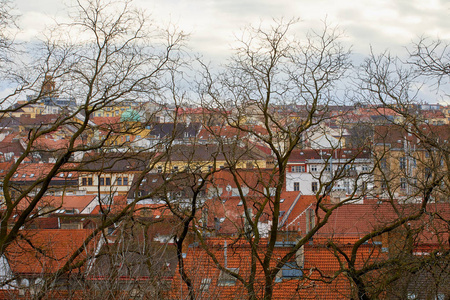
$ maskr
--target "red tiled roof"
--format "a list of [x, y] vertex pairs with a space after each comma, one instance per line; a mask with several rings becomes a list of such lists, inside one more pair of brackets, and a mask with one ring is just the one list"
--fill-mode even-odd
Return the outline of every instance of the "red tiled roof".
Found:
[[[330, 238], [336, 239], [340, 239], [352, 242], [368, 233], [394, 221], [402, 217], [415, 214], [419, 212], [421, 208], [421, 204], [400, 204], [396, 205], [396, 210], [389, 204], [346, 204], [336, 209], [332, 214], [325, 225], [314, 235], [314, 240], [318, 241], [322, 238], [324, 241]], [[433, 227], [422, 229], [418, 238], [421, 243], [437, 243], [438, 236], [445, 239], [449, 233], [445, 229], [445, 222], [440, 221], [432, 217], [432, 213], [437, 212], [446, 217], [450, 217], [450, 204], [446, 203], [430, 203], [427, 207], [427, 213], [423, 215], [419, 220], [407, 222], [411, 226], [415, 226], [419, 227], [432, 221]], [[306, 233], [306, 214], [302, 212], [296, 216], [293, 214], [292, 218], [296, 218], [293, 222], [289, 223], [288, 227], [292, 226], [302, 233]], [[323, 217], [324, 212], [319, 209], [320, 216]]]
[[[172, 216], [171, 212], [165, 204], [136, 204], [132, 207], [134, 215], [142, 215], [142, 214], [156, 218]], [[91, 214], [100, 214], [102, 209], [107, 211], [107, 212], [112, 214], [121, 212], [127, 205], [127, 199], [126, 195], [121, 195], [117, 196], [114, 196], [112, 204], [108, 205], [101, 205], [103, 206], [98, 205], [92, 210]]]
[[[269, 186], [273, 186], [277, 183], [278, 177], [278, 171], [271, 169], [239, 169], [234, 172], [236, 175], [238, 184], [241, 186], [245, 186], [250, 188], [250, 193], [253, 194], [260, 195], [264, 188]], [[223, 197], [226, 197], [227, 192], [226, 189], [228, 186], [232, 188], [236, 188], [237, 186], [233, 174], [225, 169], [213, 174], [212, 183], [208, 183], [208, 188], [216, 187], [219, 188], [223, 188]], [[252, 190], [259, 191], [256, 193], [252, 191]]]
[[[13, 273], [18, 274], [46, 274], [53, 273], [62, 268], [72, 254], [76, 250], [81, 246], [92, 231], [85, 229], [47, 229], [41, 230], [25, 230], [20, 232], [20, 236], [13, 243], [8, 246], [5, 255]], [[93, 254], [96, 245], [92, 240], [77, 260], [85, 258], [87, 253]], [[73, 270], [76, 272], [79, 270]]]
[[95, 199], [96, 195], [66, 195], [62, 196], [44, 196], [40, 201], [49, 205], [56, 208], [67, 209], [77, 209], [81, 212], [85, 207]]
[[120, 118], [119, 116], [116, 116], [112, 117], [91, 117], [90, 120], [97, 125], [111, 125], [120, 123]]
[[[212, 126], [202, 129], [198, 135], [200, 139], [211, 140], [215, 139], [216, 137], [221, 138], [236, 138], [240, 139], [245, 138], [252, 138], [254, 133], [262, 135], [266, 135], [267, 131], [264, 127], [257, 125], [245, 125], [241, 128], [245, 130], [241, 130], [230, 126]], [[249, 133], [245, 131], [247, 129], [251, 132]]]
[[[50, 163], [26, 163], [18, 166], [18, 167], [12, 178], [13, 181], [33, 181], [33, 182], [37, 179], [45, 177], [50, 171], [53, 168], [54, 164]], [[59, 172], [57, 176], [53, 177], [52, 180], [77, 180], [78, 174], [75, 170], [71, 171]], [[63, 169], [74, 169], [76, 165], [72, 164], [66, 164]]]
[[[324, 279], [321, 274], [331, 276], [341, 268], [333, 250], [322, 246], [304, 245], [304, 266], [300, 268], [305, 276], [290, 280], [284, 279], [274, 282], [273, 299], [349, 299], [351, 295], [351, 285], [344, 275], [340, 275], [330, 283], [323, 282], [319, 279]], [[207, 253], [200, 247], [189, 247], [184, 261], [187, 272], [199, 297], [210, 297], [216, 299], [242, 299], [248, 292], [238, 280], [235, 285], [227, 286], [220, 286], [219, 281], [220, 271]], [[217, 259], [220, 265], [239, 270], [239, 275], [249, 281], [251, 251], [249, 246], [244, 242], [233, 243], [231, 240], [227, 240], [227, 258], [225, 264], [225, 251], [224, 244], [225, 240], [215, 239], [207, 241], [209, 245], [208, 249]], [[357, 266], [361, 267], [365, 262], [376, 259], [382, 255], [379, 246], [369, 245], [362, 245], [358, 252]], [[170, 295], [170, 299], [179, 299], [181, 294], [187, 295], [187, 290], [178, 273], [176, 272]], [[262, 297], [264, 285], [264, 274], [259, 263], [257, 261], [257, 269], [254, 281], [258, 297]], [[271, 268], [283, 256], [292, 249], [286, 246], [275, 247], [271, 264]], [[258, 247], [259, 255], [263, 255], [268, 241], [263, 240]], [[205, 280], [210, 280], [208, 291], [204, 290], [202, 295], [201, 287]], [[345, 246], [342, 250], [348, 254], [351, 248]]]

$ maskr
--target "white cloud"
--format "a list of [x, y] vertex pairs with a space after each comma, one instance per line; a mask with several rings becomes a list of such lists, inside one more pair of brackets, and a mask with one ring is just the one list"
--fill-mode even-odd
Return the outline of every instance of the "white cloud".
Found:
[[[299, 16], [302, 22], [297, 28], [303, 33], [310, 28], [319, 29], [322, 25], [321, 20], [326, 20], [333, 25], [337, 25], [346, 32], [345, 42], [351, 44], [356, 51], [367, 53], [370, 44], [381, 50], [388, 48], [397, 51], [420, 35], [427, 35], [433, 38], [438, 36], [442, 39], [450, 39], [450, 21], [448, 17], [450, 10], [450, 1], [442, 0], [423, 1], [419, 0], [318, 0], [314, 1], [306, 0], [291, 1], [291, 0], [170, 0], [162, 1], [136, 0], [134, 4], [147, 10], [158, 23], [176, 23], [183, 31], [191, 33], [190, 44], [194, 51], [201, 53], [208, 57], [223, 58], [229, 54], [230, 45], [234, 39], [234, 33], [238, 32], [247, 24], [260, 22], [282, 17], [288, 19]], [[17, 8], [23, 12], [22, 23], [23, 33], [20, 38], [30, 40], [37, 36], [45, 29], [45, 25], [52, 23], [51, 17], [64, 15], [65, 5], [57, 0], [43, 0], [31, 2], [26, 0], [16, 0]]]

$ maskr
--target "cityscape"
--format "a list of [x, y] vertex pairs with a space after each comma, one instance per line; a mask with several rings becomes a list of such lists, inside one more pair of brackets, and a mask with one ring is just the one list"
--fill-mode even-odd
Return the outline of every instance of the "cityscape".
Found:
[[[358, 64], [339, 31], [326, 25], [322, 32], [312, 31], [299, 40], [293, 32], [299, 20], [273, 19], [269, 26], [246, 26], [226, 64], [219, 68], [188, 54], [187, 33], [150, 26], [140, 10], [134, 10], [129, 2], [78, 1], [74, 6], [77, 11], [71, 23], [60, 23], [40, 46], [24, 46], [9, 34], [17, 26], [10, 1], [0, 0], [0, 60], [2, 90], [0, 126], [0, 299], [440, 299], [450, 300], [450, 109], [448, 88], [450, 71], [449, 41], [420, 37], [407, 47], [407, 59], [384, 52], [369, 54]], [[429, 100], [429, 89], [436, 98]]]

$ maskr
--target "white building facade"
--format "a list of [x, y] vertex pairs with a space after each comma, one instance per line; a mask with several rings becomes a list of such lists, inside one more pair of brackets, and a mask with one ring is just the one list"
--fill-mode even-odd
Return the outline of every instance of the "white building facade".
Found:
[[374, 165], [370, 155], [370, 151], [358, 149], [322, 149], [320, 150], [308, 149], [293, 151], [289, 161], [286, 176], [286, 191], [298, 191], [305, 195], [314, 195], [319, 192], [320, 194], [329, 193], [332, 198], [345, 198], [351, 195], [359, 196], [365, 195], [373, 189], [373, 172]]

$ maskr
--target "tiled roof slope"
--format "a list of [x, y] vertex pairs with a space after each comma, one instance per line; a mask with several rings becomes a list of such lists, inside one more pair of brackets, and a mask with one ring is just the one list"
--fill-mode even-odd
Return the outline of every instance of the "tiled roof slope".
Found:
[[[87, 229], [48, 229], [44, 230], [25, 230], [20, 233], [20, 237], [13, 242], [7, 249], [5, 255], [13, 273], [22, 275], [45, 274], [53, 273], [63, 267], [73, 253], [81, 246], [92, 231]], [[87, 254], [94, 254], [95, 242], [91, 241], [78, 259], [86, 258]], [[81, 270], [77, 269], [71, 272], [78, 272]]]
[[[337, 239], [347, 239], [351, 242], [376, 229], [385, 226], [402, 217], [419, 213], [422, 208], [420, 204], [397, 204], [393, 207], [391, 204], [385, 203], [383, 204], [350, 204], [344, 205], [336, 209], [332, 214], [325, 225], [315, 234], [314, 239], [324, 238], [325, 240], [330, 238]], [[409, 226], [416, 227], [423, 227], [418, 236], [418, 242], [429, 244], [438, 243], [438, 238], [447, 239], [449, 234], [446, 228], [446, 222], [434, 216], [437, 212], [445, 219], [450, 218], [450, 204], [446, 203], [429, 203], [424, 214], [417, 220], [408, 222]], [[305, 234], [307, 230], [307, 215], [302, 211], [300, 214], [293, 214], [292, 218], [298, 217], [286, 225], [290, 228], [294, 228], [300, 232], [300, 234]], [[325, 213], [319, 209], [319, 212], [322, 217]]]
[[[303, 270], [303, 278], [275, 280], [274, 286], [273, 299], [350, 299], [352, 291], [350, 283], [343, 275], [339, 275], [328, 283], [324, 282], [325, 278], [321, 275], [332, 276], [339, 270], [339, 263], [334, 253], [327, 247], [315, 245], [304, 245], [304, 267], [300, 269]], [[190, 247], [185, 257], [185, 266], [198, 297], [208, 299], [247, 299], [247, 289], [237, 280], [235, 285], [223, 286], [219, 281], [221, 271], [217, 268], [215, 264], [205, 251], [199, 247]], [[239, 267], [239, 275], [248, 280], [250, 272], [250, 266], [251, 250], [247, 243], [233, 243], [228, 240], [226, 266], [235, 270]], [[373, 261], [381, 255], [380, 247], [375, 245], [363, 245], [359, 250], [357, 264], [360, 268], [366, 261]], [[180, 299], [187, 295], [187, 288], [182, 282], [178, 272], [174, 279], [169, 299]], [[258, 298], [262, 298], [264, 287], [264, 273], [257, 262], [257, 272], [255, 280], [255, 285]], [[225, 263], [224, 247], [216, 244], [210, 246], [209, 250], [216, 256], [219, 263], [224, 267]], [[273, 267], [278, 259], [289, 252], [291, 247], [275, 247], [274, 257], [270, 267]], [[263, 242], [259, 247], [261, 254], [266, 250]], [[351, 248], [343, 246], [344, 251], [350, 253]], [[209, 282], [209, 288], [205, 288], [205, 282]]]

